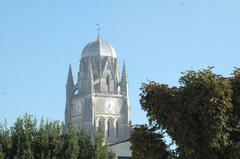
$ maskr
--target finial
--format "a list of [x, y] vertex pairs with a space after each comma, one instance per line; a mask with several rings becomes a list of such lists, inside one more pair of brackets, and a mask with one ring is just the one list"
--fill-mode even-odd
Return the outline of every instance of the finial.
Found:
[[125, 59], [123, 63], [122, 74], [122, 81], [128, 80], [127, 79], [126, 66]]
[[124, 59], [123, 64], [124, 69], [126, 67], [126, 63]]
[[67, 81], [67, 85], [74, 85], [74, 83], [72, 73], [71, 65], [69, 65], [68, 76]]
[[98, 33], [98, 40], [100, 37], [100, 24], [96, 24]]

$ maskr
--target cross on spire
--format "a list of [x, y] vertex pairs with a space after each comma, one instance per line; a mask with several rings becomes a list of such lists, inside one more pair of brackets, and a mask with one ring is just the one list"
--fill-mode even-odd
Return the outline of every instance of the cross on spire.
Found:
[[98, 33], [98, 40], [100, 36], [100, 24], [96, 24]]

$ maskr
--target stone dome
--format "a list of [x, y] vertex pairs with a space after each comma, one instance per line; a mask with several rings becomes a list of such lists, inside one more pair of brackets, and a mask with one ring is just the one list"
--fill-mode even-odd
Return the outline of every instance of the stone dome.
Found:
[[98, 40], [89, 43], [85, 46], [82, 52], [82, 53], [81, 57], [84, 58], [82, 57], [97, 56], [110, 56], [114, 58], [117, 58], [117, 55], [115, 49], [107, 42], [99, 38], [96, 39]]

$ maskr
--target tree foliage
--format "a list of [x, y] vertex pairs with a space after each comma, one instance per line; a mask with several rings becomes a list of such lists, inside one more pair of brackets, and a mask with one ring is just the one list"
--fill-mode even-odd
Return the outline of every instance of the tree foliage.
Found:
[[104, 140], [104, 136], [101, 130], [102, 129], [98, 129], [96, 133], [95, 142], [95, 148], [94, 146], [95, 152], [95, 159], [108, 159], [115, 158], [115, 154], [114, 153], [110, 151], [107, 153], [105, 153], [109, 150], [107, 150], [107, 146], [105, 145], [103, 145]]
[[140, 97], [140, 102], [143, 110], [147, 112], [148, 119], [151, 124], [165, 131], [175, 142], [177, 146], [178, 158], [181, 159], [218, 159], [222, 158], [227, 159], [237, 159], [240, 155], [240, 69], [235, 69], [231, 77], [226, 77], [213, 73], [212, 68], [210, 68], [198, 71], [186, 71], [180, 79], [179, 81], [180, 85], [179, 87], [171, 87], [165, 84], [160, 84], [155, 82], [151, 82], [142, 85]]
[[[70, 125], [66, 127], [61, 123], [57, 121], [45, 121], [42, 119], [38, 125], [36, 119], [29, 115], [25, 115], [23, 118], [19, 117], [15, 123], [11, 128], [7, 128], [6, 124], [0, 124], [0, 159], [93, 159], [91, 158], [100, 159], [105, 159], [106, 155], [110, 159], [114, 159], [114, 154], [108, 150], [106, 146], [104, 145], [102, 136], [97, 136], [93, 138], [89, 136], [82, 130], [75, 132]], [[94, 142], [95, 139], [98, 142]], [[101, 150], [100, 153], [97, 151]]]
[[169, 149], [169, 147], [165, 142], [163, 138], [164, 138], [164, 136], [162, 132], [158, 132], [156, 131], [157, 129], [156, 127], [152, 127], [150, 128], [146, 125], [136, 125], [133, 129], [131, 133], [131, 137], [130, 139], [132, 144], [131, 149], [133, 150], [132, 153], [133, 158], [155, 159], [169, 159], [173, 154]]

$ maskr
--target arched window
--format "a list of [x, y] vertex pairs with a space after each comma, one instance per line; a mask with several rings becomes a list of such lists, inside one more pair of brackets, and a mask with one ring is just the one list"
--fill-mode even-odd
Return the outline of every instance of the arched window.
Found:
[[101, 129], [101, 121], [99, 119], [98, 124], [98, 128]]
[[119, 124], [117, 120], [116, 123], [116, 137], [119, 137]]
[[107, 134], [109, 138], [110, 136], [110, 121], [108, 119], [107, 124]]
[[121, 89], [119, 85], [117, 88], [117, 93], [120, 94], [121, 93]]
[[104, 119], [103, 118], [99, 118], [98, 123], [98, 129], [104, 134], [106, 133], [104, 132], [105, 130], [105, 126]]

